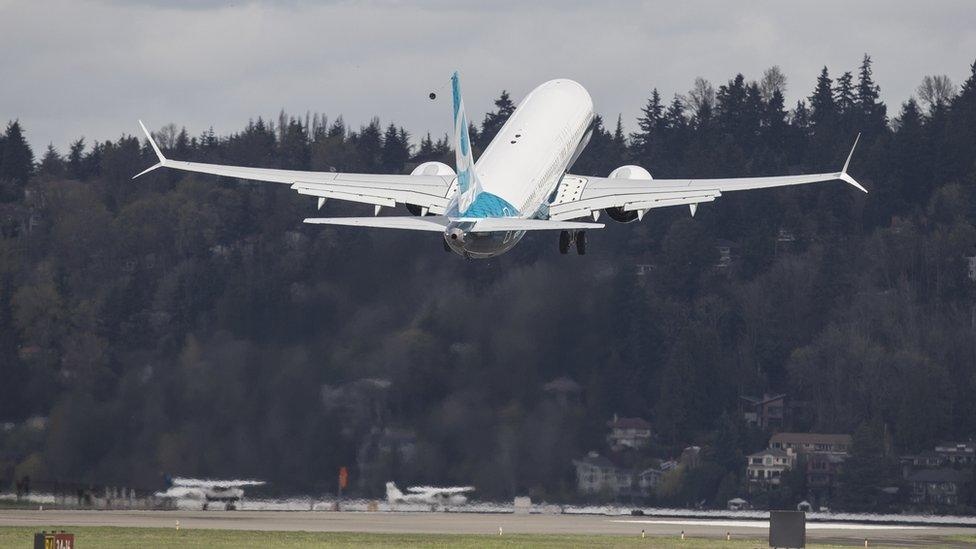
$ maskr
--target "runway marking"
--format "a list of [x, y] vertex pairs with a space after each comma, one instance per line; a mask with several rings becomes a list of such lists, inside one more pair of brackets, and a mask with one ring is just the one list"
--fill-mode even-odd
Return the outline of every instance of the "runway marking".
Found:
[[[642, 520], [628, 519], [624, 520], [614, 519], [609, 522], [621, 523], [667, 525], [734, 527], [757, 528], [769, 528], [769, 521], [753, 520], [695, 520], [691, 519], [681, 520]], [[808, 522], [805, 527], [809, 530], [919, 530], [931, 529], [931, 527], [925, 526], [896, 525], [873, 524]]]

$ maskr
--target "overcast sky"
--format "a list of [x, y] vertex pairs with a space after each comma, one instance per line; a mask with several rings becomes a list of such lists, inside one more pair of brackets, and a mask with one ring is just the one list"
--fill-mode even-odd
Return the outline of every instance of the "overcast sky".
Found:
[[909, 97], [925, 74], [947, 74], [960, 85], [976, 56], [976, 1], [878, 1], [661, 2], [523, 1], [328, 2], [166, 1], [88, 1], [0, 0], [0, 122], [19, 117], [38, 156], [49, 141], [62, 151], [75, 137], [103, 140], [136, 133], [140, 116], [154, 129], [172, 121], [196, 134], [212, 125], [219, 135], [239, 130], [252, 116], [274, 116], [282, 107], [289, 113], [321, 112], [333, 118], [340, 113], [355, 128], [375, 115], [406, 127], [413, 135], [446, 133], [450, 126], [450, 101], [426, 99], [429, 90], [443, 88], [453, 70], [459, 69], [469, 117], [478, 121], [504, 87], [517, 100], [538, 83], [560, 76], [575, 79], [589, 89], [599, 113], [609, 120], [621, 113], [628, 131], [654, 86], [667, 98], [688, 90], [697, 75], [720, 85], [739, 71], [754, 80], [770, 65], [780, 65], [788, 77], [788, 98], [793, 102], [808, 95], [823, 64], [835, 75], [857, 68], [865, 51], [873, 55], [876, 79], [888, 104], [896, 106]]

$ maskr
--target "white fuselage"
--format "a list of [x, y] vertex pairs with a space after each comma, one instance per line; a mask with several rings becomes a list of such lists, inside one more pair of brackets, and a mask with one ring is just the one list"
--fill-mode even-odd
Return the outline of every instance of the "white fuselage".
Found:
[[[544, 83], [533, 90], [523, 99], [501, 129], [475, 163], [475, 171], [481, 183], [481, 191], [497, 196], [513, 206], [515, 210], [508, 215], [525, 218], [534, 218], [543, 213], [549, 199], [588, 139], [594, 115], [592, 99], [583, 86], [570, 79], [556, 79]], [[488, 257], [502, 253], [515, 245], [524, 233], [520, 231], [507, 233], [477, 233], [468, 235], [462, 240], [448, 240], [448, 244], [458, 253], [471, 257]]]

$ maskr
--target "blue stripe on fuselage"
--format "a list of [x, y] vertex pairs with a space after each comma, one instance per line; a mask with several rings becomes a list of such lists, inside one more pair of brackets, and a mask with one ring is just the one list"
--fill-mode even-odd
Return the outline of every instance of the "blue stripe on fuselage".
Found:
[[461, 217], [481, 218], [494, 217], [509, 217], [518, 215], [518, 210], [505, 200], [491, 193], [485, 192], [481, 192], [477, 196], [474, 201], [466, 211], [460, 213]]

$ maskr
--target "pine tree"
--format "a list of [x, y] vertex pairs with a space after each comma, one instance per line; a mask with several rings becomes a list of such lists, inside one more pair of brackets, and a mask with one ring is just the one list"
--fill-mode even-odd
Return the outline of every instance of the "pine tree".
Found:
[[495, 136], [516, 108], [507, 91], [503, 90], [499, 98], [495, 100], [494, 104], [496, 108], [494, 112], [487, 113], [482, 123], [481, 131], [476, 140], [472, 135], [472, 140], [483, 150]]
[[34, 157], [30, 147], [23, 135], [19, 121], [9, 122], [3, 141], [3, 147], [0, 151], [0, 201], [10, 201], [19, 200], [23, 195], [23, 190], [34, 169]]
[[410, 159], [409, 140], [405, 131], [401, 128], [398, 130], [396, 126], [391, 123], [388, 127], [384, 135], [381, 157], [381, 167], [384, 173], [399, 173], [403, 170], [404, 164]]
[[39, 171], [44, 174], [50, 176], [59, 176], [64, 173], [65, 165], [61, 156], [50, 142], [39, 165]]
[[0, 178], [14, 180], [24, 185], [33, 172], [34, 157], [30, 146], [26, 140], [19, 122], [15, 120], [9, 123], [5, 134], [2, 155], [2, 161], [0, 161]]
[[837, 79], [835, 89], [835, 101], [838, 111], [842, 116], [855, 114], [855, 109], [857, 101], [854, 91], [853, 76], [851, 72], [847, 71], [841, 77]]
[[661, 101], [658, 90], [654, 88], [650, 97], [642, 110], [642, 114], [638, 119], [639, 131], [631, 135], [637, 159], [650, 158], [654, 150], [658, 147], [663, 136], [662, 131], [665, 125], [664, 114], [665, 108]]
[[837, 119], [837, 108], [832, 85], [832, 81], [829, 76], [828, 70], [825, 65], [818, 78], [815, 90], [809, 99], [811, 112], [810, 117], [810, 121], [813, 128], [816, 133], [820, 134], [828, 132], [833, 129]]
[[361, 129], [355, 140], [361, 159], [361, 165], [358, 169], [367, 170], [375, 170], [381, 165], [382, 143], [382, 134], [380, 128], [380, 123], [378, 118], [373, 118], [369, 124]]
[[86, 175], [84, 171], [84, 151], [85, 147], [84, 138], [80, 138], [69, 145], [69, 153], [67, 163], [67, 171], [69, 177], [79, 180], [85, 179]]
[[874, 83], [872, 75], [871, 60], [869, 55], [865, 53], [860, 69], [857, 90], [857, 105], [860, 112], [861, 123], [865, 131], [877, 133], [884, 131], [887, 126], [886, 106], [880, 100], [880, 87]]

